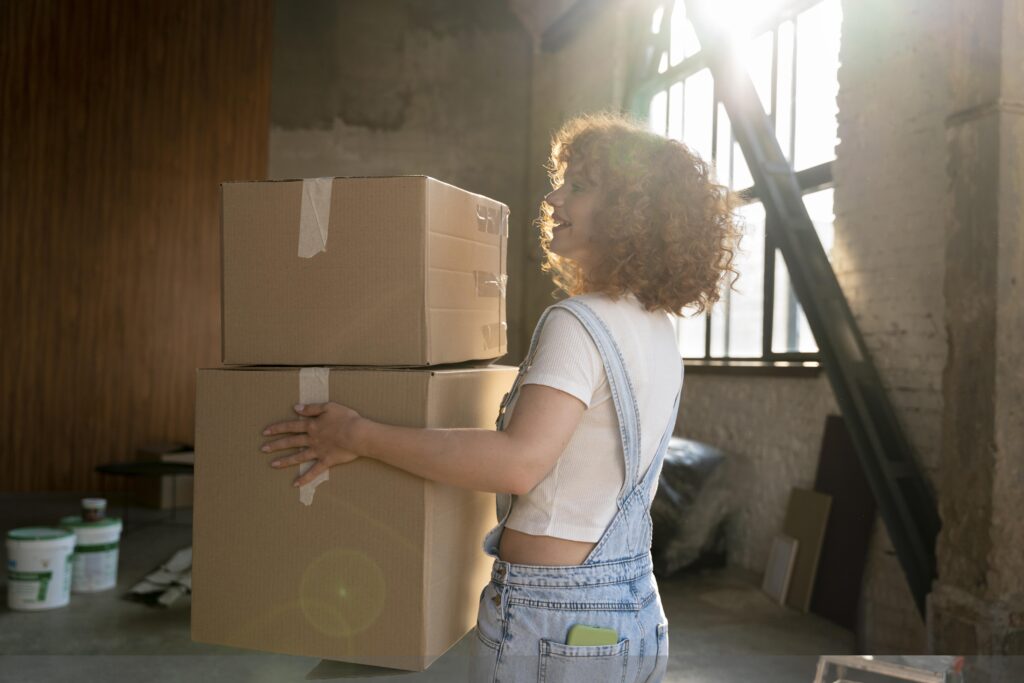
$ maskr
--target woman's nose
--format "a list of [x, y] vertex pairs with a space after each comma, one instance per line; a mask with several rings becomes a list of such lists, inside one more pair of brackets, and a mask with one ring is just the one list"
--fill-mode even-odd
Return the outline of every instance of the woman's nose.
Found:
[[553, 190], [544, 197], [544, 201], [553, 206], [557, 206], [561, 204], [561, 199], [558, 190]]

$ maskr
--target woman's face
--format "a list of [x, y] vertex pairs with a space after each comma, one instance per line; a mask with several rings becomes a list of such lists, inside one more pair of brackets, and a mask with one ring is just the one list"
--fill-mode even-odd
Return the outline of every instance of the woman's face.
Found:
[[590, 260], [592, 249], [591, 243], [593, 220], [600, 197], [599, 190], [584, 177], [575, 173], [570, 165], [566, 170], [563, 184], [545, 197], [545, 201], [553, 207], [554, 227], [550, 250], [562, 257], [571, 259], [584, 267]]

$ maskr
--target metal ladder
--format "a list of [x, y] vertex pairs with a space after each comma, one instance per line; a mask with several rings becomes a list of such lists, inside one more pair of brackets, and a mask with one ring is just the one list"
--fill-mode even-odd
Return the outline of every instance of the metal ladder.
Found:
[[815, 338], [838, 405], [842, 411], [864, 470], [921, 616], [925, 615], [925, 599], [936, 576], [935, 542], [941, 525], [931, 489], [919, 470], [910, 444], [901, 428], [867, 348], [804, 205], [794, 171], [783, 154], [768, 117], [757, 96], [752, 80], [735, 58], [724, 35], [719, 34], [703, 12], [704, 0], [686, 0], [686, 7], [732, 125], [732, 129], [754, 179], [756, 192], [775, 227], [769, 237], [783, 253], [793, 286]]

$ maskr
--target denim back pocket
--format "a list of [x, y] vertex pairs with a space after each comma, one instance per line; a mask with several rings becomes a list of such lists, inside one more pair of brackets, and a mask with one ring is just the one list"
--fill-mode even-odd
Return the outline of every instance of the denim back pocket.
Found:
[[483, 588], [479, 602], [476, 629], [477, 637], [487, 646], [493, 650], [497, 650], [502, 636], [503, 627], [501, 619], [501, 593], [492, 581]]
[[540, 657], [538, 679], [538, 683], [573, 683], [579, 681], [586, 681], [592, 683], [624, 683], [626, 675], [630, 640], [624, 639], [613, 645], [583, 646], [570, 645], [543, 639], [540, 642]]

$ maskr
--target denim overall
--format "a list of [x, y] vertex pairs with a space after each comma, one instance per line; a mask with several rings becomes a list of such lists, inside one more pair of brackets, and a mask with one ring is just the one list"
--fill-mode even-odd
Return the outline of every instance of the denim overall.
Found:
[[[474, 682], [512, 683], [561, 681], [587, 683], [652, 683], [662, 680], [668, 660], [668, 626], [653, 573], [651, 556], [652, 524], [648, 506], [652, 487], [656, 486], [678, 410], [679, 394], [655, 458], [646, 473], [640, 473], [640, 429], [639, 410], [619, 350], [603, 321], [584, 302], [570, 298], [549, 307], [539, 319], [529, 350], [511, 389], [502, 402], [496, 429], [505, 429], [506, 409], [520, 389], [522, 378], [532, 363], [541, 330], [552, 308], [561, 308], [574, 314], [587, 329], [602, 357], [620, 427], [625, 464], [625, 480], [617, 498], [617, 512], [591, 553], [580, 566], [537, 566], [508, 563], [498, 558], [498, 544], [515, 497], [499, 493], [497, 509], [499, 524], [484, 538], [484, 551], [495, 558], [490, 581], [481, 594], [470, 680]], [[593, 646], [566, 645], [567, 632], [575, 624], [615, 629], [619, 638], [617, 644]]]

